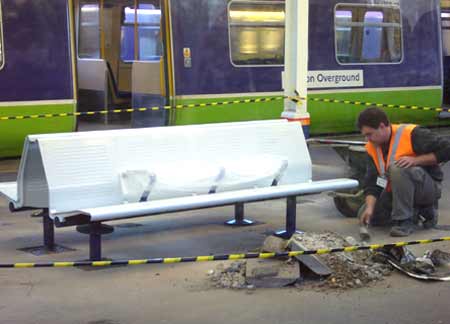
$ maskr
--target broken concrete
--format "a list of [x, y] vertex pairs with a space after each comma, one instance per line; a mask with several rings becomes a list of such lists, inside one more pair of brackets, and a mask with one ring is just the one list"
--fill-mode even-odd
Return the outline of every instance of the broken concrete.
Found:
[[[328, 276], [332, 274], [332, 270], [318, 257], [314, 255], [299, 255], [295, 257], [300, 263], [306, 267], [315, 274], [319, 276], [324, 276], [324, 277]], [[288, 246], [291, 251], [303, 251], [308, 250], [301, 242], [297, 241], [294, 236], [294, 238], [290, 240]]]
[[247, 261], [246, 278], [247, 283], [258, 288], [278, 288], [290, 285], [296, 282], [300, 277], [300, 267], [298, 262], [294, 261], [287, 261], [272, 259], [252, 259]]
[[[211, 270], [209, 274], [216, 287], [237, 289], [250, 288], [271, 288], [282, 287], [296, 283], [298, 287], [303, 287], [311, 284], [322, 289], [345, 289], [363, 287], [373, 282], [381, 280], [386, 276], [390, 274], [392, 270], [391, 266], [384, 264], [382, 260], [376, 258], [373, 252], [366, 250], [362, 251], [336, 253], [321, 255], [305, 255], [287, 260], [273, 259], [252, 259], [244, 261], [237, 261], [226, 264], [219, 264], [215, 270]], [[264, 251], [273, 252], [283, 252], [280, 247], [289, 245], [291, 250], [311, 250], [335, 248], [358, 245], [357, 241], [352, 237], [344, 238], [331, 232], [323, 233], [306, 233], [294, 235], [289, 242], [271, 237], [266, 240]], [[307, 276], [306, 268], [313, 269], [316, 275], [312, 278]], [[302, 279], [302, 284], [297, 283]]]
[[[321, 260], [332, 269], [333, 273], [324, 281], [319, 284], [319, 287], [338, 289], [343, 289], [356, 288], [366, 286], [372, 282], [382, 280], [384, 276], [388, 275], [393, 271], [391, 267], [383, 263], [378, 263], [373, 257], [373, 252], [364, 250], [350, 253], [343, 252], [317, 256]], [[308, 250], [336, 248], [355, 245], [356, 240], [351, 237], [344, 238], [332, 232], [327, 232], [323, 233], [310, 233], [296, 234], [294, 239], [302, 244]]]
[[268, 236], [264, 241], [261, 250], [263, 252], [276, 253], [280, 253], [285, 252], [287, 247], [288, 241], [285, 240], [281, 238], [274, 236]]
[[246, 263], [245, 261], [236, 261], [229, 264], [225, 264], [221, 263], [217, 266], [215, 270], [211, 270], [207, 273], [211, 278], [213, 282], [215, 287], [222, 288], [242, 289], [247, 287], [245, 279]]

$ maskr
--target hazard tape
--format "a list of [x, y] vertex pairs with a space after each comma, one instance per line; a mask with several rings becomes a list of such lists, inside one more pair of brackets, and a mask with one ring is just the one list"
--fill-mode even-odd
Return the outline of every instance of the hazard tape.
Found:
[[298, 104], [300, 104], [306, 100], [314, 102], [333, 103], [361, 106], [374, 106], [380, 108], [402, 109], [409, 110], [416, 110], [442, 112], [450, 112], [450, 108], [411, 105], [389, 104], [350, 100], [326, 98], [317, 98], [294, 96], [296, 97], [277, 96], [277, 97], [234, 100], [219, 102], [215, 102], [169, 106], [169, 105], [160, 107], [160, 106], [136, 108], [130, 108], [106, 110], [79, 112], [75, 112], [47, 114], [24, 115], [12, 116], [0, 116], [0, 121], [50, 118], [61, 117], [68, 117], [91, 116], [113, 114], [166, 110], [198, 108], [205, 107], [215, 107], [235, 104], [252, 103], [257, 103], [277, 101], [288, 99]]
[[58, 262], [38, 263], [8, 263], [0, 264], [0, 268], [32, 268], [55, 267], [79, 267], [83, 266], [98, 267], [113, 266], [120, 265], [124, 266], [131, 265], [156, 264], [168, 264], [192, 262], [220, 261], [231, 260], [254, 259], [268, 259], [282, 257], [293, 257], [301, 255], [321, 255], [342, 252], [354, 252], [364, 250], [371, 250], [373, 251], [385, 248], [401, 247], [405, 246], [427, 244], [435, 243], [439, 242], [450, 241], [450, 237], [443, 237], [441, 238], [384, 244], [377, 244], [358, 246], [354, 246], [326, 249], [321, 249], [301, 251], [295, 251], [276, 253], [253, 253], [231, 254], [203, 256], [189, 257], [160, 258], [142, 259], [131, 260], [93, 261]]
[[238, 100], [234, 100], [219, 102], [215, 102], [169, 106], [169, 105], [160, 107], [160, 106], [136, 108], [130, 108], [106, 110], [79, 112], [75, 112], [47, 114], [24, 115], [16, 116], [0, 116], [0, 121], [13, 120], [36, 119], [62, 117], [68, 117], [91, 116], [124, 113], [155, 111], [163, 110], [184, 109], [206, 107], [213, 107], [236, 104], [249, 103], [259, 103], [276, 101], [286, 99], [282, 95], [277, 97], [248, 99]]
[[416, 110], [430, 111], [441, 112], [449, 112], [450, 108], [422, 106], [412, 105], [389, 104], [369, 102], [350, 100], [333, 99], [327, 98], [308, 98], [309, 101], [317, 102], [334, 103], [347, 104], [359, 106], [365, 106], [367, 107], [372, 106], [380, 108], [388, 108], [399, 109]]

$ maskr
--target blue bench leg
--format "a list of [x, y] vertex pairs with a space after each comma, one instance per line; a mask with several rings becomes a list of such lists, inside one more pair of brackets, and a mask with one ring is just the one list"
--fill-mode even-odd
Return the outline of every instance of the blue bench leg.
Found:
[[92, 223], [77, 226], [77, 231], [81, 233], [89, 235], [89, 249], [90, 261], [99, 261], [102, 259], [101, 244], [101, 235], [112, 233], [115, 229], [111, 226], [107, 225], [100, 222], [90, 222]]
[[289, 196], [291, 197], [287, 197], [286, 219], [286, 228], [285, 230], [275, 231], [274, 235], [281, 238], [288, 239], [295, 233], [302, 233], [296, 230], [296, 196]]
[[100, 261], [101, 259], [101, 232], [100, 234], [101, 227], [101, 223], [92, 223], [91, 226], [91, 232], [89, 233], [90, 247], [90, 261]]
[[53, 220], [49, 217], [48, 209], [43, 209], [42, 213], [41, 214], [43, 218], [43, 232], [44, 246], [46, 250], [50, 251], [54, 251], [55, 249], [54, 228], [54, 224]]
[[225, 222], [226, 225], [233, 226], [245, 226], [252, 225], [254, 222], [250, 220], [244, 218], [244, 203], [239, 203], [235, 204], [235, 219]]

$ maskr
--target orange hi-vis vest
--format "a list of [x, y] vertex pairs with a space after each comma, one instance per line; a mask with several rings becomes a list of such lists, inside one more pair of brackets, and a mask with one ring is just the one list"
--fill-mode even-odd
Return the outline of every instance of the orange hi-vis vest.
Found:
[[[380, 177], [386, 178], [386, 173], [390, 165], [401, 157], [406, 156], [417, 156], [413, 149], [411, 136], [412, 132], [417, 126], [412, 124], [406, 125], [398, 125], [392, 124], [391, 129], [392, 130], [387, 160], [384, 158], [381, 147], [373, 145], [370, 141], [366, 145], [366, 150], [373, 160], [377, 169], [378, 173]], [[390, 191], [390, 185], [388, 185], [387, 190]]]

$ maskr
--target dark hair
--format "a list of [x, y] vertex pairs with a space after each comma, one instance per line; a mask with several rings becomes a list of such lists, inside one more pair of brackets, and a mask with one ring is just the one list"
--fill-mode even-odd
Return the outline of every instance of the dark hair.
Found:
[[379, 127], [382, 122], [385, 126], [389, 126], [390, 124], [388, 117], [384, 110], [375, 107], [371, 107], [366, 109], [361, 112], [360, 113], [358, 117], [357, 124], [358, 129], [361, 130], [363, 126], [365, 126], [370, 127], [375, 129], [379, 128]]

